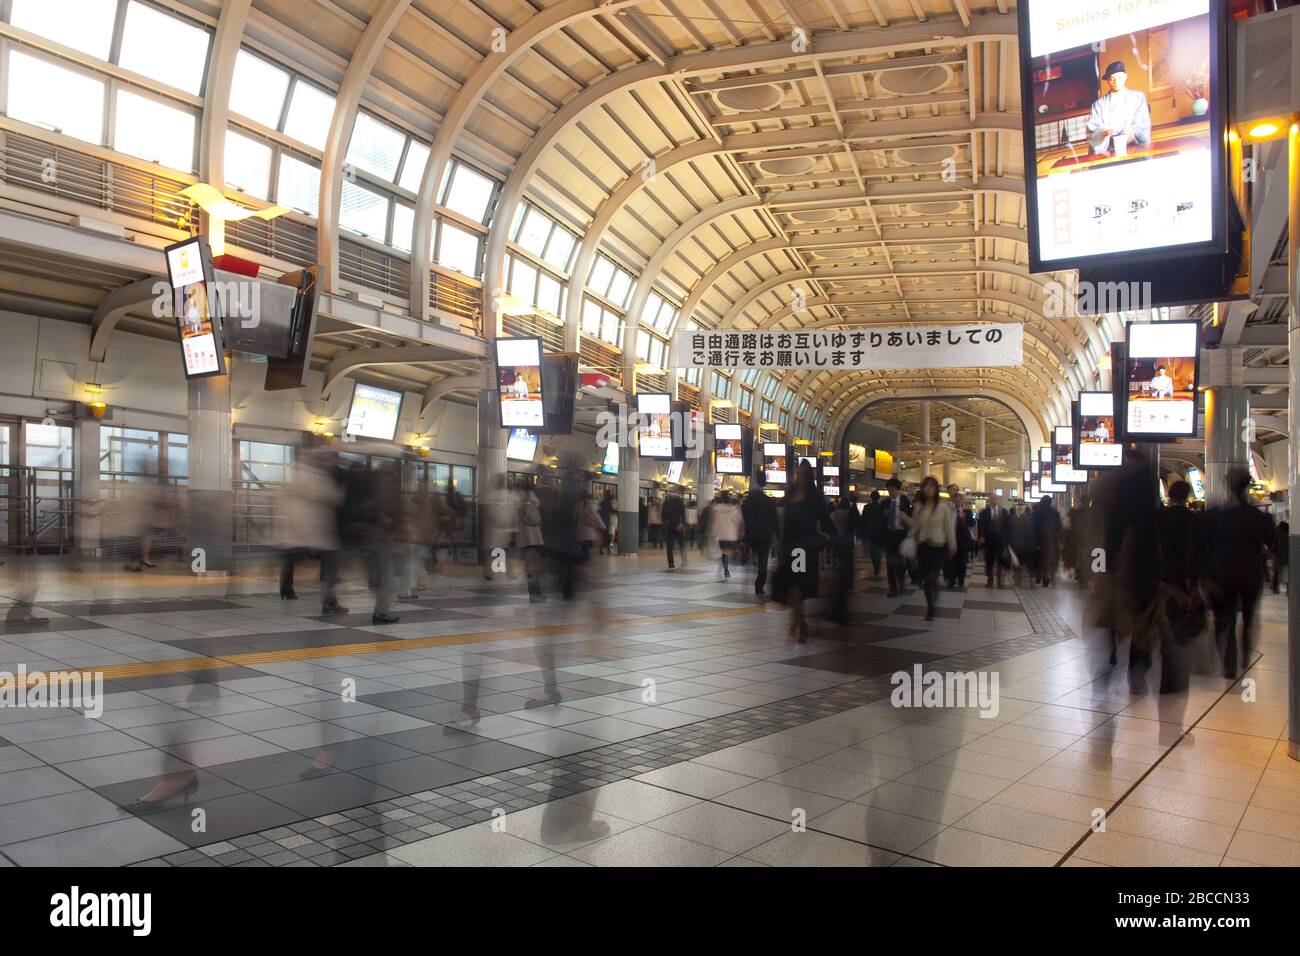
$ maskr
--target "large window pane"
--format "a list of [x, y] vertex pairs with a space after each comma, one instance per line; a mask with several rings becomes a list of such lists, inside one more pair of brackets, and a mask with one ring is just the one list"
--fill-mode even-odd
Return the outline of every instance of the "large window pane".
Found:
[[584, 299], [582, 315], [582, 331], [591, 335], [599, 335], [602, 309], [593, 301], [589, 299]]
[[616, 269], [607, 297], [618, 306], [626, 306], [632, 285], [632, 276], [623, 270]]
[[290, 78], [287, 72], [242, 49], [238, 53], [230, 94], [229, 103], [231, 111], [246, 117], [268, 128], [278, 129]]
[[341, 206], [339, 221], [341, 227], [364, 235], [379, 242], [385, 242], [388, 224], [388, 210], [389, 200], [385, 197], [346, 180], [342, 184]]
[[348, 164], [385, 180], [395, 181], [406, 137], [393, 128], [381, 123], [364, 113], [359, 113], [353, 131], [346, 158]]
[[545, 261], [556, 268], [567, 272], [576, 242], [575, 237], [565, 229], [558, 226], [552, 232], [550, 241], [543, 256]]
[[12, 0], [11, 25], [38, 35], [102, 60], [108, 60], [116, 13], [116, 4], [105, 0]]
[[11, 118], [56, 129], [66, 135], [97, 144], [103, 144], [104, 85], [101, 81], [11, 49], [9, 57], [7, 113]]
[[116, 150], [186, 172], [194, 171], [196, 116], [192, 113], [171, 107], [158, 101], [120, 89], [117, 94], [114, 145]]
[[294, 139], [318, 149], [323, 149], [334, 110], [335, 97], [299, 79], [294, 85], [284, 129], [284, 133]]
[[414, 213], [414, 209], [399, 202], [395, 204], [392, 231], [391, 245], [396, 248], [410, 253], [412, 244]]
[[267, 199], [269, 195], [272, 149], [265, 144], [231, 130], [227, 131], [225, 146], [224, 175], [226, 184], [258, 198]]
[[479, 237], [444, 220], [441, 224], [437, 260], [440, 265], [460, 272], [466, 275], [477, 277], [479, 273], [478, 259], [479, 255]]
[[423, 173], [430, 153], [430, 148], [425, 144], [412, 140], [408, 148], [402, 170], [399, 184], [402, 188], [414, 193], [418, 192]]
[[614, 267], [611, 261], [603, 257], [597, 257], [592, 269], [588, 282], [588, 287], [598, 294], [604, 296], [607, 291], [614, 272]]
[[541, 309], [559, 317], [561, 310], [562, 288], [560, 282], [543, 272], [539, 272], [538, 285], [537, 306]]
[[318, 207], [320, 183], [320, 173], [317, 168], [287, 155], [282, 155], [280, 161], [276, 198], [278, 204], [302, 211], [314, 217], [318, 215]]
[[534, 305], [537, 271], [534, 267], [522, 260], [515, 258], [510, 281], [510, 293], [529, 305]]
[[521, 228], [517, 241], [520, 246], [534, 255], [540, 257], [546, 246], [552, 227], [552, 221], [544, 214], [534, 208], [530, 208]]
[[495, 185], [494, 181], [463, 164], [455, 163], [443, 201], [444, 206], [477, 222], [485, 222], [489, 206]]
[[209, 36], [207, 31], [132, 0], [127, 10], [119, 62], [122, 67], [195, 95], [201, 90], [207, 63]]

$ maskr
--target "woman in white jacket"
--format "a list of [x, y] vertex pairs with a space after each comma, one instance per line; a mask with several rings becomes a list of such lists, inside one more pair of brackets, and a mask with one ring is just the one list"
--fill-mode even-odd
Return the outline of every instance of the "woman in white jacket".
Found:
[[730, 578], [729, 559], [744, 536], [744, 523], [740, 508], [731, 498], [728, 493], [723, 492], [718, 500], [712, 505], [708, 526], [708, 534], [721, 556], [723, 577]]
[[913, 511], [910, 534], [917, 542], [917, 556], [927, 608], [926, 621], [934, 620], [937, 603], [938, 575], [946, 560], [956, 555], [956, 539], [955, 514], [949, 502], [940, 498], [939, 483], [933, 476], [926, 476], [922, 482], [918, 499], [920, 503]]

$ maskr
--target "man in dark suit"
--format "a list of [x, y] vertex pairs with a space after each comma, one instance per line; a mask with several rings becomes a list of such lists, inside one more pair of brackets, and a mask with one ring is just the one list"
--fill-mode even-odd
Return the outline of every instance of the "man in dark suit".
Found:
[[759, 473], [742, 502], [741, 509], [746, 538], [754, 558], [757, 572], [754, 585], [754, 594], [759, 595], [765, 594], [772, 540], [776, 532], [777, 508], [775, 500], [763, 490], [763, 475]]
[[985, 556], [987, 581], [986, 586], [992, 588], [996, 579], [997, 587], [1002, 587], [1002, 554], [1007, 542], [1008, 532], [1009, 513], [996, 497], [990, 497], [988, 505], [980, 514], [977, 523], [978, 544]]
[[1227, 477], [1229, 499], [1223, 504], [1209, 510], [1204, 516], [1200, 546], [1203, 559], [1203, 586], [1214, 609], [1216, 641], [1223, 658], [1224, 676], [1234, 680], [1238, 672], [1236, 626], [1238, 611], [1242, 620], [1242, 665], [1249, 666], [1255, 608], [1264, 583], [1264, 557], [1273, 545], [1275, 534], [1272, 519], [1247, 500], [1250, 475], [1245, 469], [1234, 469]]
[[886, 485], [889, 496], [884, 508], [884, 546], [889, 590], [887, 596], [894, 597], [904, 592], [904, 585], [906, 578], [905, 560], [898, 549], [907, 534], [913, 509], [911, 499], [904, 495], [898, 478], [890, 478]]
[[858, 523], [858, 533], [863, 542], [873, 569], [873, 575], [878, 577], [884, 552], [885, 520], [885, 507], [881, 500], [879, 491], [872, 490], [868, 504], [862, 510]]
[[674, 568], [674, 543], [677, 547], [684, 567], [686, 563], [686, 551], [684, 542], [685, 520], [685, 507], [682, 498], [675, 493], [670, 491], [663, 503], [661, 512], [662, 528], [667, 551], [667, 565], [669, 569]]

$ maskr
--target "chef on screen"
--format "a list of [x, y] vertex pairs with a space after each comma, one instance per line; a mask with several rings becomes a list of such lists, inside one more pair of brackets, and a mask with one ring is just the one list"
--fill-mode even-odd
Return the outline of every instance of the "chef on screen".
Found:
[[1092, 433], [1098, 443], [1109, 443], [1111, 435], [1105, 421], [1100, 421]]
[[1173, 398], [1174, 384], [1172, 379], [1168, 374], [1164, 365], [1157, 366], [1156, 375], [1150, 380], [1150, 389], [1154, 398]]
[[1126, 88], [1127, 74], [1124, 64], [1117, 60], [1108, 65], [1102, 78], [1110, 90], [1093, 103], [1087, 125], [1089, 147], [1093, 152], [1117, 156], [1125, 156], [1129, 141], [1141, 147], [1149, 146], [1151, 141], [1151, 121], [1148, 103], [1144, 93]]

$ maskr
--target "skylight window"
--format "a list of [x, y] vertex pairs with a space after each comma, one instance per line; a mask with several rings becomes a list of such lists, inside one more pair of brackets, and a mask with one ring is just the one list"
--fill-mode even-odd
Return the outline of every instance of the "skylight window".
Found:
[[271, 129], [278, 129], [291, 77], [287, 72], [248, 52], [241, 49], [237, 56], [229, 100], [230, 110]]
[[105, 89], [103, 82], [85, 74], [58, 66], [46, 60], [11, 49], [9, 53], [7, 114], [13, 119], [43, 126], [74, 138], [102, 145]]
[[386, 181], [395, 181], [406, 138], [402, 133], [364, 113], [358, 113], [352, 134], [346, 158], [346, 163]]
[[119, 61], [121, 67], [194, 95], [201, 91], [207, 64], [209, 36], [206, 30], [132, 0], [127, 9]]
[[12, 0], [10, 20], [11, 25], [102, 60], [108, 60], [117, 10], [117, 4], [101, 0]]
[[287, 117], [283, 131], [287, 136], [320, 150], [324, 148], [335, 105], [335, 97], [299, 79], [294, 84]]
[[456, 162], [453, 166], [443, 198], [442, 205], [476, 222], [482, 223], [486, 221], [490, 204], [496, 184], [493, 180], [481, 174], [462, 163]]
[[194, 168], [195, 136], [196, 117], [193, 113], [169, 106], [157, 100], [119, 89], [116, 98], [114, 149], [182, 172], [192, 172]]

